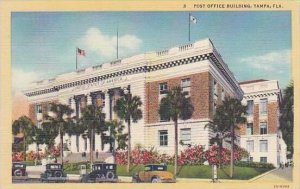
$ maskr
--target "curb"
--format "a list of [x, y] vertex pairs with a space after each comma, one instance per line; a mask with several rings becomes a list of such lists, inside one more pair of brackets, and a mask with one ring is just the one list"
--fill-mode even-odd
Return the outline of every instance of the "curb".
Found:
[[263, 177], [268, 174], [274, 171], [280, 169], [278, 168], [274, 168], [274, 169], [262, 174], [255, 177], [247, 181], [252, 182], [262, 177]]

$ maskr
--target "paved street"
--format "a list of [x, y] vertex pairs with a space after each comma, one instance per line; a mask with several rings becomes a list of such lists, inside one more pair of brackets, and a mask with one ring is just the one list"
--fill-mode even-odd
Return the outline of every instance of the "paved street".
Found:
[[[264, 174], [250, 180], [236, 180], [224, 179], [226, 180], [221, 179], [220, 181], [221, 183], [244, 182], [258, 183], [263, 182], [291, 182], [292, 180], [292, 167], [282, 169], [280, 168]], [[39, 179], [40, 177], [40, 173], [44, 171], [44, 168], [41, 166], [28, 166], [28, 170], [29, 178], [31, 178], [26, 181], [12, 181], [15, 183], [40, 183]], [[184, 183], [198, 182], [205, 183], [210, 183], [212, 179], [190, 179], [178, 178], [177, 182]], [[68, 175], [68, 182], [80, 182], [80, 178], [79, 175]], [[119, 178], [121, 183], [130, 183], [131, 181], [131, 177], [124, 177], [120, 176]]]
[[286, 168], [281, 169], [281, 168], [275, 170], [252, 181], [253, 182], [292, 182], [292, 170], [294, 170], [290, 167]]

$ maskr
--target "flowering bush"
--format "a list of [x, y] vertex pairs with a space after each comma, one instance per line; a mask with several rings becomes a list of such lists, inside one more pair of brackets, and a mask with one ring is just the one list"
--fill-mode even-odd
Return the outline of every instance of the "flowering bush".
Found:
[[[211, 164], [221, 165], [225, 165], [230, 163], [230, 150], [225, 148], [220, 148], [215, 145], [209, 148], [206, 152], [203, 147], [199, 145], [195, 145], [195, 146], [184, 149], [186, 150], [181, 151], [178, 157], [178, 165], [199, 165], [203, 164], [207, 160]], [[132, 150], [131, 155], [131, 164], [136, 164], [134, 165], [141, 164], [158, 163], [173, 164], [175, 157], [165, 154], [160, 154], [155, 150], [153, 148], [149, 150], [137, 147]], [[127, 151], [122, 150], [118, 150], [115, 154], [116, 164], [123, 165], [127, 164]], [[234, 160], [241, 160], [243, 157], [248, 156], [248, 152], [242, 148], [235, 146], [234, 151]]]
[[116, 163], [120, 165], [124, 165], [127, 164], [127, 151], [123, 150], [118, 150], [117, 152], [116, 150], [115, 157]]
[[208, 161], [210, 165], [217, 165], [228, 164], [230, 161], [230, 151], [224, 148], [221, 148], [215, 145], [214, 145], [208, 149], [205, 154], [205, 157], [207, 161]]
[[24, 157], [24, 152], [13, 152], [12, 155], [12, 161], [23, 161], [25, 156]]
[[235, 145], [235, 149], [237, 152], [237, 160], [240, 160], [244, 158], [248, 158], [250, 156], [249, 152], [245, 149], [239, 146]]
[[30, 161], [37, 159], [40, 160], [45, 157], [45, 153], [41, 152], [39, 152], [39, 155], [37, 152], [31, 151], [30, 152], [26, 154], [27, 160], [31, 160]]
[[156, 156], [157, 160], [156, 158], [156, 163], [159, 163], [172, 164], [174, 163], [174, 156], [171, 156], [167, 154], [158, 154], [157, 158]]
[[49, 148], [51, 149], [46, 149], [46, 152], [44, 152], [48, 155], [50, 155], [54, 157], [59, 157], [60, 155], [60, 145], [56, 146], [53, 146]]
[[180, 156], [178, 158], [178, 164], [181, 165], [187, 165], [185, 164], [192, 165], [196, 165], [203, 164], [205, 160], [205, 154], [204, 149], [203, 147], [199, 145], [195, 145], [195, 146], [187, 148], [183, 151], [181, 151]]
[[27, 160], [31, 160], [29, 161], [34, 160], [34, 153], [35, 152], [31, 151], [30, 152], [26, 154]]
[[[205, 157], [209, 163], [210, 164], [221, 165], [225, 165], [230, 163], [230, 158], [231, 152], [229, 149], [225, 148], [221, 148], [215, 145], [213, 145], [213, 146], [209, 148], [210, 149], [206, 151], [205, 156]], [[233, 155], [234, 161], [240, 160], [244, 157], [247, 157], [249, 154], [246, 150], [240, 147], [235, 145], [234, 147], [234, 151]]]

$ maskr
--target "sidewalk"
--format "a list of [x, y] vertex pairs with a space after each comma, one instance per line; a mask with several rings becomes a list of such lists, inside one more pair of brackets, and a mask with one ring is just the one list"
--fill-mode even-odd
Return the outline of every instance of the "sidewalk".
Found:
[[275, 169], [252, 179], [249, 181], [252, 182], [256, 183], [261, 182], [292, 182], [292, 174], [293, 168], [290, 167], [284, 168], [283, 169], [279, 168]]

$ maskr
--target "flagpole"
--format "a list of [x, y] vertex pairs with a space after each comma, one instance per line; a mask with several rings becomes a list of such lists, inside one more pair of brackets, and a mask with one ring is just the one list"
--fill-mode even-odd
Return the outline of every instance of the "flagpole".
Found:
[[189, 31], [188, 29], [189, 35], [188, 37], [189, 37], [189, 38], [188, 38], [190, 43], [190, 27], [191, 17], [190, 13], [189, 12], [188, 22], [189, 24], [189, 29], [188, 27]]
[[76, 57], [76, 71], [77, 69], [77, 53], [78, 47], [76, 47], [76, 53], [75, 51]]
[[117, 48], [116, 46], [117, 54], [117, 60], [118, 58], [118, 25], [117, 28]]

